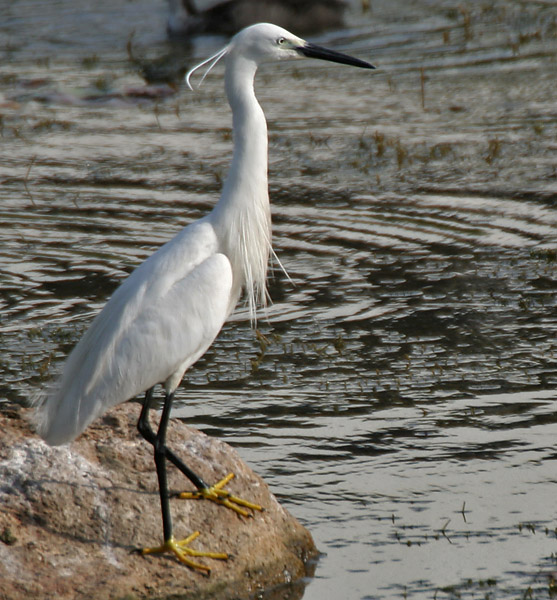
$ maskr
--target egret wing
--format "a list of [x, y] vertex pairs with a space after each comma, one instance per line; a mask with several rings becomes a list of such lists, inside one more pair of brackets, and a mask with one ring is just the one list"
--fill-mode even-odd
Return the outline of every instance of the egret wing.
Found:
[[75, 438], [89, 424], [109, 408], [131, 398], [158, 383], [178, 384], [185, 370], [205, 352], [219, 332], [231, 309], [232, 270], [228, 259], [219, 253], [215, 234], [209, 223], [201, 221], [187, 228], [138, 267], [114, 294], [66, 361], [62, 377], [49, 392], [38, 410], [37, 420], [39, 432], [50, 444], [62, 444]]

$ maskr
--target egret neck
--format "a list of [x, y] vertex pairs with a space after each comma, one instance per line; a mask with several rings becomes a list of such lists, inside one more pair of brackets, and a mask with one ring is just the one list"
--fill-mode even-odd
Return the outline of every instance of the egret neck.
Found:
[[262, 109], [255, 96], [254, 81], [257, 65], [255, 61], [231, 51], [226, 57], [225, 89], [233, 117], [234, 147], [232, 163], [219, 200], [210, 218], [221, 241], [221, 250], [229, 259], [232, 265], [234, 282], [231, 303], [232, 311], [243, 288], [247, 296], [251, 319], [255, 320], [256, 305], [266, 305], [266, 279], [271, 243], [271, 218], [269, 201], [267, 172], [268, 164], [266, 120]]

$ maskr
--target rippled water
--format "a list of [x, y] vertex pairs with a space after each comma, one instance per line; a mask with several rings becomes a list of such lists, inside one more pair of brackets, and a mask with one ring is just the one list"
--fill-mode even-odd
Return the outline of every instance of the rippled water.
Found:
[[[236, 446], [291, 511], [311, 530], [323, 554], [303, 598], [381, 598], [540, 597], [554, 596], [557, 565], [556, 463], [557, 381], [557, 188], [556, 21], [552, 3], [423, 2], [372, 2], [371, 13], [350, 12], [346, 30], [325, 34], [315, 40], [372, 60], [381, 68], [374, 75], [353, 69], [304, 62], [265, 66], [258, 77], [258, 94], [268, 118], [275, 248], [293, 283], [276, 267], [271, 285], [273, 304], [259, 322], [257, 336], [250, 330], [246, 312], [240, 309], [179, 391], [179, 417]], [[0, 156], [0, 295], [1, 389], [4, 402], [24, 402], [50, 377], [120, 280], [154, 249], [213, 206], [230, 158], [230, 116], [222, 95], [222, 71], [216, 70], [197, 93], [145, 88], [128, 61], [125, 45], [133, 28], [135, 53], [152, 58], [170, 52], [187, 63], [210, 54], [223, 40], [203, 37], [190, 48], [169, 47], [164, 36], [164, 6], [144, 1], [99, 3], [94, 10], [77, 2], [26, 2], [0, 7]], [[285, 590], [279, 597], [293, 597], [302, 590]]]

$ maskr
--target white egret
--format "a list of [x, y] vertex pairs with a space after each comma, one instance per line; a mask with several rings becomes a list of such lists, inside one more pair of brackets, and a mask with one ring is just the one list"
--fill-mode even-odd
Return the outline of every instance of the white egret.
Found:
[[[166, 434], [174, 393], [186, 370], [205, 353], [234, 309], [243, 290], [247, 297], [253, 319], [257, 305], [266, 303], [266, 277], [271, 245], [271, 224], [267, 177], [267, 133], [265, 117], [254, 93], [254, 78], [258, 65], [264, 61], [305, 56], [371, 69], [370, 63], [311, 44], [281, 28], [270, 24], [257, 24], [240, 31], [222, 51], [191, 70], [186, 79], [189, 86], [190, 74], [209, 62], [209, 69], [222, 57], [226, 59], [225, 90], [233, 115], [233, 159], [220, 199], [208, 215], [186, 227], [136, 269], [115, 292], [67, 359], [61, 377], [45, 395], [36, 412], [38, 432], [51, 445], [64, 444], [74, 439], [94, 420], [110, 408], [146, 391], [138, 425], [139, 432], [153, 447], [160, 494], [164, 540], [161, 547], [141, 550], [145, 554], [155, 552], [173, 552], [183, 563], [210, 571], [187, 556], [200, 555], [186, 546], [193, 536], [180, 542], [173, 538], [166, 473], [167, 459], [180, 470], [198, 489], [186, 497], [208, 498], [246, 515], [259, 507], [232, 496], [222, 488], [230, 477], [210, 487], [166, 446]], [[148, 416], [154, 388], [159, 382], [164, 385], [165, 399], [157, 433], [150, 427]], [[227, 555], [202, 554], [218, 558]]]

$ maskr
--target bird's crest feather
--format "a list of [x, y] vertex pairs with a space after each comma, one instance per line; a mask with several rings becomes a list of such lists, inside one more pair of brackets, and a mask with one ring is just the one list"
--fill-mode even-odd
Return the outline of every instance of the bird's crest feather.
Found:
[[201, 85], [208, 74], [221, 58], [225, 56], [228, 52], [229, 46], [227, 46], [220, 50], [215, 54], [206, 59], [194, 67], [186, 74], [185, 79], [186, 83], [190, 89], [190, 90], [194, 91], [193, 87], [190, 80], [192, 75], [199, 69], [209, 63], [209, 65], [202, 77], [198, 87]]

